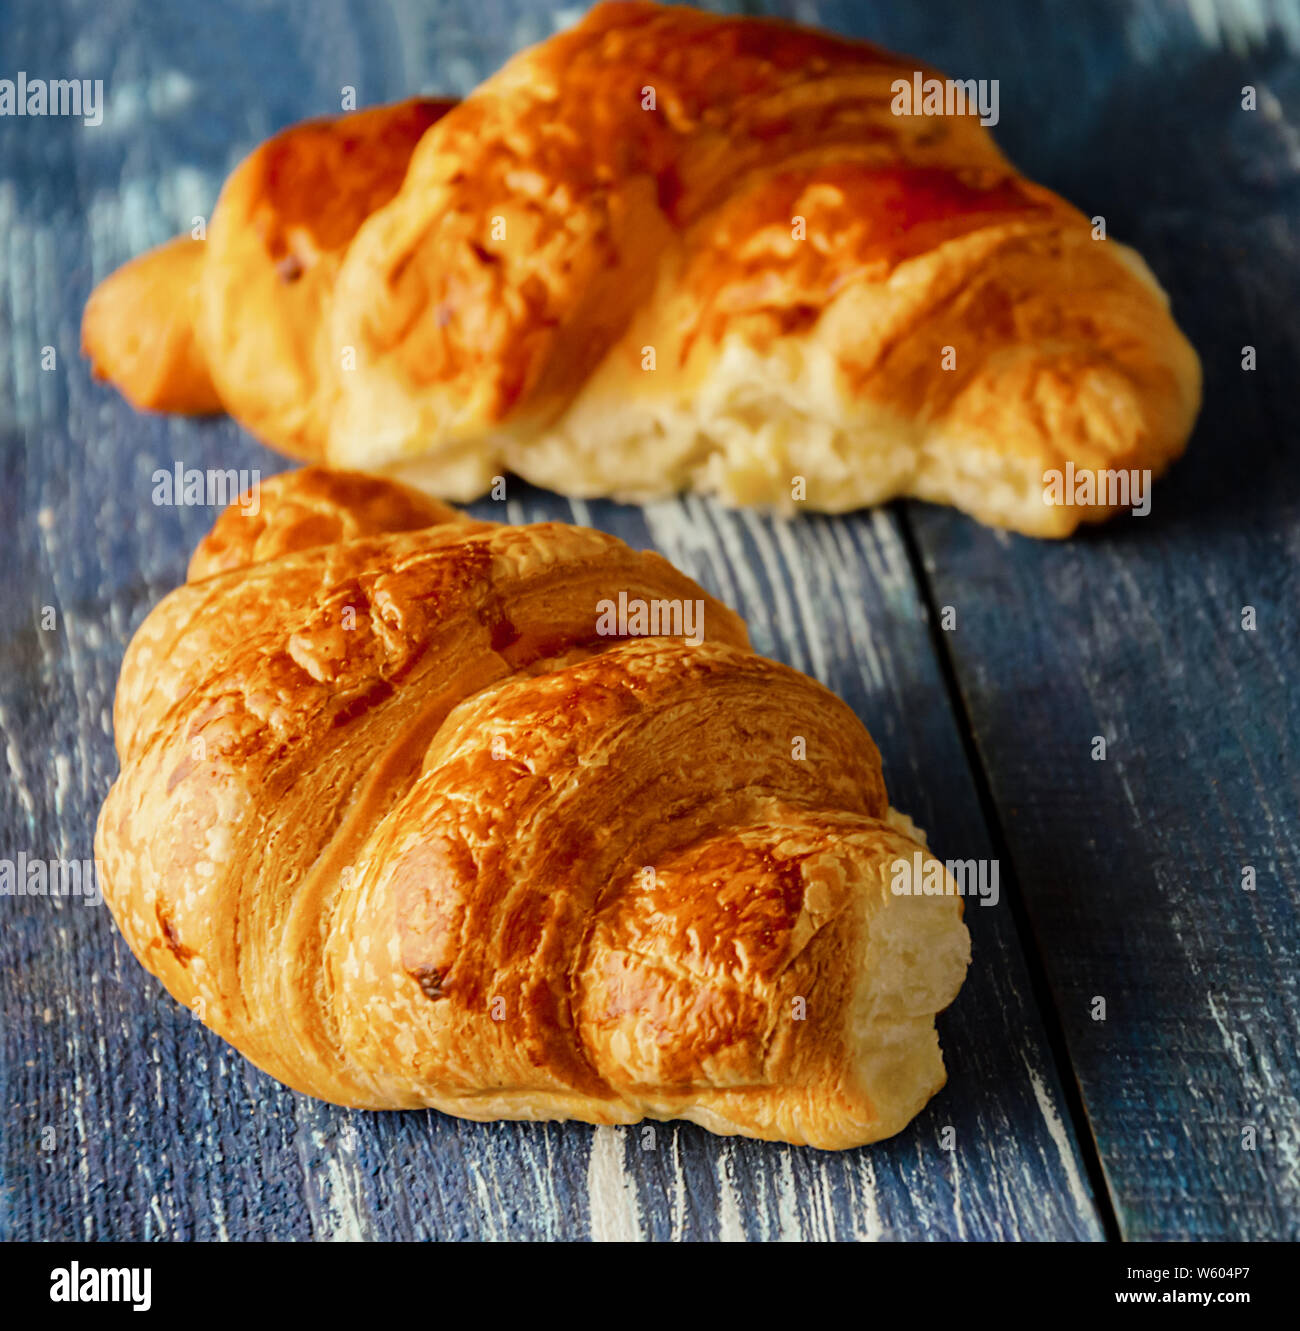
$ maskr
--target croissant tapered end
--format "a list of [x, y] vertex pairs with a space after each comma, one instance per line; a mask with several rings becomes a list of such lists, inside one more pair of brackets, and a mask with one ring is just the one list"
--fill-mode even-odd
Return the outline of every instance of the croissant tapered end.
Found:
[[[223, 513], [184, 584], [147, 617], [125, 654], [114, 714], [122, 770], [102, 809], [96, 843], [106, 898], [133, 951], [176, 997], [257, 1064], [299, 1091], [371, 1109], [429, 1106], [469, 1118], [692, 1119], [713, 1130], [838, 1149], [899, 1131], [944, 1081], [933, 1017], [959, 989], [970, 949], [953, 883], [888, 807], [878, 751], [854, 714], [815, 681], [752, 652], [741, 620], [665, 561], [598, 532], [551, 522], [523, 528], [469, 521], [386, 480], [307, 469], [268, 481], [257, 498]], [[934, 863], [938, 892], [899, 893], [899, 864]]]
[[744, 829], [709, 836], [666, 859], [652, 881], [634, 881], [599, 915], [582, 972], [580, 1019], [584, 1038], [610, 1082], [630, 1096], [644, 1096], [661, 1116], [679, 1113], [719, 1132], [738, 1132], [832, 1148], [856, 1145], [891, 1135], [907, 1124], [946, 1080], [933, 1017], [955, 998], [969, 962], [969, 939], [952, 898], [902, 899], [891, 894], [896, 865], [911, 865], [920, 848], [887, 822], [821, 815], [774, 804]]
[[82, 352], [89, 358], [96, 378], [110, 380], [137, 409], [199, 414], [219, 412], [225, 409], [213, 384], [205, 356], [197, 340], [198, 285], [205, 252], [205, 241], [181, 237], [159, 246], [120, 268], [94, 290], [83, 315]]

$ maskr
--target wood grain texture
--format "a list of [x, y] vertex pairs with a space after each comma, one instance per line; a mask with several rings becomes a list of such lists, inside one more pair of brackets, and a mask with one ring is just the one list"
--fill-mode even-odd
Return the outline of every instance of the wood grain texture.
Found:
[[[1293, 676], [1300, 640], [1300, 487], [1294, 466], [1300, 185], [1294, 136], [1300, 119], [1300, 15], [1293, 6], [1226, 4], [1124, 8], [1125, 22], [1085, 24], [1073, 32], [1071, 61], [1036, 27], [1004, 33], [1007, 64], [1044, 52], [1040, 83], [1071, 115], [1025, 118], [1004, 103], [1000, 139], [1010, 154], [1145, 254], [1205, 364], [1205, 408], [1187, 458], [1154, 491], [1152, 511], [1059, 546], [1000, 537], [930, 508], [909, 512], [934, 604], [956, 608], [958, 630], [944, 635], [1017, 879], [1022, 884], [1124, 1235], [1136, 1238], [1300, 1238], [1300, 819], [1300, 710]], [[1242, 110], [1243, 86], [1257, 88], [1259, 110]], [[1093, 760], [1093, 736], [1108, 740], [1105, 761]], [[1256, 347], [1258, 369], [1243, 370], [1244, 347]], [[1255, 607], [1257, 628], [1242, 629], [1245, 606]], [[1256, 872], [1254, 891], [1242, 888], [1247, 866]]]
[[[1016, 23], [949, 24], [943, 6], [923, 53], [957, 76], [1003, 73], [1000, 143], [1022, 168], [1108, 224], [1110, 235], [1135, 245], [1150, 262], [1206, 367], [1206, 406], [1188, 456], [1155, 491], [1153, 512], [1056, 547], [992, 534], [941, 511], [911, 505], [905, 520], [932, 607], [954, 606], [958, 629], [942, 636], [996, 812], [995, 836], [1024, 891], [1123, 1235], [1132, 1238], [1296, 1238], [1300, 1233], [1300, 1123], [1297, 986], [1300, 969], [1296, 661], [1300, 488], [1293, 463], [1300, 189], [1295, 142], [1300, 112], [1300, 9], [1290, 3], [1027, 6]], [[871, 26], [886, 42], [907, 42], [897, 14]], [[1092, 736], [1109, 739], [1106, 762], [1091, 760]], [[1257, 89], [1258, 111], [1242, 110], [1244, 86]], [[1242, 608], [1255, 606], [1259, 628], [1243, 631]], [[1256, 348], [1258, 369], [1242, 370], [1245, 347]], [[1257, 871], [1255, 891], [1241, 888], [1246, 865]], [[1094, 1020], [1094, 998], [1107, 999], [1106, 1021]]]
[[[757, 648], [810, 672], [848, 700], [878, 740], [893, 801], [916, 817], [942, 855], [988, 857], [1006, 847], [1002, 906], [969, 910], [975, 960], [963, 994], [940, 1022], [951, 1082], [906, 1134], [877, 1148], [834, 1155], [714, 1137], [686, 1124], [623, 1130], [566, 1125], [468, 1124], [437, 1115], [344, 1112], [280, 1089], [195, 1023], [137, 965], [101, 907], [36, 899], [0, 899], [0, 1236], [111, 1238], [1099, 1238], [1111, 1201], [1095, 1198], [1085, 1163], [1094, 1130], [1126, 1235], [1296, 1234], [1295, 707], [1286, 679], [1295, 644], [1296, 507], [1284, 460], [1294, 433], [1280, 392], [1294, 349], [1294, 14], [1265, 6], [1095, 5], [864, 5], [828, 2], [763, 7], [911, 50], [959, 75], [1002, 79], [1001, 142], [1022, 166], [1092, 211], [1113, 210], [1113, 234], [1145, 246], [1206, 360], [1210, 405], [1192, 457], [1157, 491], [1154, 514], [1059, 548], [994, 536], [953, 515], [919, 508], [781, 523], [688, 500], [639, 509], [577, 504], [512, 485], [508, 520], [575, 519], [658, 549], [747, 616]], [[578, 12], [511, 0], [159, 7], [19, 2], [0, 11], [0, 48], [16, 69], [106, 78], [104, 125], [0, 118], [0, 500], [8, 570], [0, 585], [0, 856], [89, 856], [95, 813], [115, 770], [109, 713], [121, 650], [148, 609], [175, 583], [213, 511], [152, 506], [150, 476], [157, 466], [283, 467], [231, 423], [143, 418], [90, 379], [76, 354], [79, 313], [92, 284], [128, 256], [207, 215], [223, 174], [251, 144], [292, 120], [334, 110], [345, 83], [366, 103], [421, 91], [464, 93], [522, 43], [543, 37]], [[1265, 149], [1224, 112], [1213, 152], [1237, 167], [1226, 185], [1183, 141], [1207, 120], [1196, 78], [1217, 69], [1224, 87], [1262, 60], [1277, 90]], [[1074, 1122], [1044, 1028], [1009, 897], [1028, 901], [1090, 1117]], [[1245, 383], [1228, 351], [1244, 342], [1269, 343], [1270, 369]], [[958, 632], [934, 633], [926, 607], [957, 606]], [[1238, 602], [1260, 607], [1260, 630], [1232, 636]], [[1089, 760], [1091, 734], [1114, 735], [1107, 764]], [[1239, 1151], [1246, 1116], [1262, 1130], [1253, 1156]], [[1253, 896], [1236, 886], [1244, 862], [1260, 869]], [[1107, 995], [1110, 1020], [1093, 1024], [1086, 1004]], [[1245, 465], [1225, 472], [1223, 441]]]

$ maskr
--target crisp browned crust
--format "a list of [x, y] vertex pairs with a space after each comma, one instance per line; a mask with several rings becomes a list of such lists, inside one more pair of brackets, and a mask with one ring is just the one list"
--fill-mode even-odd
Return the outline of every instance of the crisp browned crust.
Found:
[[[364, 373], [341, 385], [345, 401], [368, 398], [367, 386], [381, 376], [398, 384], [435, 435], [475, 432], [520, 413], [545, 421], [563, 407], [653, 295], [666, 258], [692, 265], [665, 293], [697, 317], [708, 318], [711, 295], [728, 291], [764, 313], [764, 334], [793, 319], [806, 328], [874, 248], [877, 282], [911, 246], [895, 189], [875, 187], [877, 172], [892, 184], [902, 163], [937, 177], [940, 193], [917, 191], [929, 231], [922, 250], [970, 228], [969, 214], [945, 206], [950, 172], [995, 173], [1005, 196], [1012, 173], [985, 132], [970, 118], [900, 118], [889, 113], [891, 79], [915, 67], [874, 48], [781, 23], [640, 3], [611, 3], [595, 7], [579, 25], [515, 57], [418, 146], [405, 185], [388, 209], [361, 230], [342, 278], [333, 340], [358, 346]], [[848, 241], [817, 231], [806, 246], [792, 240], [793, 202], [822, 176], [861, 185], [851, 202], [861, 209]], [[813, 270], [814, 284], [789, 280], [792, 257]], [[725, 326], [751, 311], [714, 299]], [[675, 355], [660, 355], [670, 377], [684, 368]], [[494, 218], [504, 223], [504, 237], [491, 242]]]
[[[114, 715], [122, 772], [105, 802], [96, 839], [106, 898], [135, 953], [177, 998], [255, 1062], [295, 1088], [339, 1102], [376, 1108], [428, 1105], [469, 1117], [555, 1117], [608, 1123], [683, 1116], [719, 1130], [841, 1148], [897, 1132], [944, 1080], [932, 1015], [955, 995], [968, 957], [958, 898], [891, 895], [890, 865], [922, 851], [889, 813], [877, 750], [853, 712], [812, 680], [750, 651], [742, 621], [663, 560], [595, 531], [555, 523], [519, 528], [469, 521], [389, 481], [310, 468], [265, 483], [255, 519], [232, 505], [196, 552], [188, 581], [150, 614], [125, 654]], [[601, 636], [598, 601], [626, 596], [703, 603], [703, 641]]]

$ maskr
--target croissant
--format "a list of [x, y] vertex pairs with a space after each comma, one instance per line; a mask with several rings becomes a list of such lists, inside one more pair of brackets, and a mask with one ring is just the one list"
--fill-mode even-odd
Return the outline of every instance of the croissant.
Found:
[[[264, 482], [256, 517], [231, 506], [196, 550], [186, 581], [147, 616], [125, 655], [113, 714], [121, 770], [102, 809], [95, 843], [106, 899], [133, 952], [178, 1000], [260, 1067], [295, 1089], [342, 1104], [377, 1109], [427, 1106], [470, 1119], [692, 1120], [714, 1131], [842, 1149], [897, 1133], [945, 1081], [933, 1016], [957, 995], [970, 948], [955, 881], [887, 802], [877, 748], [852, 712], [817, 682], [751, 651], [742, 620], [665, 561], [597, 531], [556, 523], [516, 527], [471, 520], [389, 479], [308, 467]], [[602, 602], [660, 607], [659, 637], [614, 621]], [[923, 864], [942, 892], [899, 892], [898, 864]], [[674, 636], [666, 608], [693, 604], [692, 632]]]
[[[642, 499], [691, 488], [735, 503], [841, 511], [903, 495], [956, 505], [987, 523], [1051, 537], [1115, 513], [1183, 450], [1200, 402], [1200, 367], [1152, 274], [1134, 251], [1095, 234], [1092, 220], [1016, 172], [974, 115], [901, 114], [900, 90], [936, 74], [872, 47], [781, 23], [637, 3], [601, 4], [575, 27], [519, 55], [456, 107], [442, 106], [415, 143], [398, 134], [385, 189], [357, 189], [367, 157], [325, 151], [353, 120], [319, 129], [321, 162], [299, 199], [246, 162], [227, 185], [212, 222], [196, 334], [223, 402], [274, 448], [336, 465], [385, 470], [453, 501], [477, 497], [504, 470], [573, 495]], [[349, 201], [348, 221], [328, 243], [328, 275], [289, 319], [297, 268], [278, 266], [258, 217], [292, 210], [305, 233], [326, 224], [335, 194]], [[83, 337], [99, 371], [141, 400], [112, 365], [106, 286]], [[146, 326], [176, 320], [183, 307], [132, 292], [123, 272], [114, 295]]]

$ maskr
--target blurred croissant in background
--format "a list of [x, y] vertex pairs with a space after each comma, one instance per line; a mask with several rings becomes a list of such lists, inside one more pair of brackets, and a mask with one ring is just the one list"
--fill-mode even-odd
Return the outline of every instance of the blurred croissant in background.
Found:
[[[1094, 235], [1091, 220], [1011, 167], [975, 115], [896, 114], [895, 85], [934, 72], [866, 45], [776, 22], [635, 3], [601, 4], [575, 27], [517, 56], [461, 103], [413, 101], [293, 127], [256, 150], [226, 182], [205, 242], [179, 240], [129, 264], [98, 287], [86, 311], [82, 340], [95, 368], [139, 407], [200, 412], [223, 406], [272, 447], [301, 458], [388, 471], [446, 499], [471, 500], [507, 471], [571, 495], [643, 499], [691, 489], [737, 504], [841, 511], [903, 495], [956, 505], [986, 523], [1054, 537], [1125, 507], [1107, 476], [1161, 472], [1184, 448], [1200, 402], [1200, 366], [1149, 269], [1132, 249]], [[1046, 475], [1064, 471], [1090, 480], [1074, 504], [1046, 498]]]

